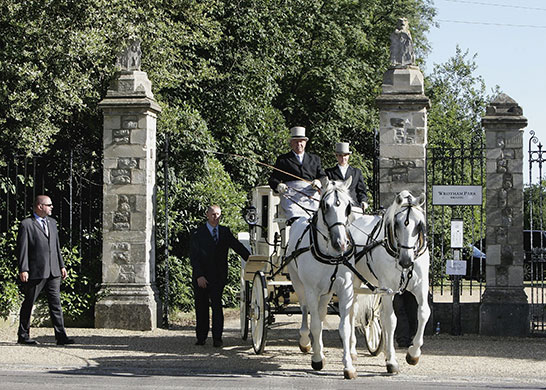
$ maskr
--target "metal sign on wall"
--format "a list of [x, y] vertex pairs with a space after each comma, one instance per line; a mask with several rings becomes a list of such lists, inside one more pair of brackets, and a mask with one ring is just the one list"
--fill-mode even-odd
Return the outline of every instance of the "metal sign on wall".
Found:
[[466, 185], [432, 185], [432, 205], [482, 205], [482, 186]]

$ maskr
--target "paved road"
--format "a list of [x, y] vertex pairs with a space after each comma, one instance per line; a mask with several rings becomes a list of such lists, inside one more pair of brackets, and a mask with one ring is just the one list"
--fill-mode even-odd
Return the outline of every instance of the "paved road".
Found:
[[324, 334], [324, 340], [327, 365], [323, 371], [315, 372], [310, 368], [310, 355], [302, 355], [297, 347], [297, 317], [277, 316], [277, 322], [268, 334], [266, 349], [264, 355], [255, 355], [249, 341], [242, 341], [239, 336], [238, 321], [233, 319], [226, 322], [225, 345], [223, 349], [213, 348], [209, 343], [203, 347], [194, 345], [194, 334], [192, 326], [168, 330], [160, 329], [150, 332], [92, 329], [70, 329], [70, 335], [76, 337], [78, 344], [64, 347], [55, 346], [51, 328], [33, 329], [33, 336], [40, 342], [40, 346], [22, 346], [15, 343], [16, 337], [15, 327], [0, 330], [0, 389], [86, 389], [109, 388], [121, 389], [146, 388], [154, 389], [185, 388], [247, 389], [351, 389], [368, 387], [374, 389], [462, 389], [546, 389], [546, 338], [499, 338], [470, 335], [456, 337], [447, 335], [426, 337], [423, 356], [418, 366], [408, 366], [404, 359], [405, 350], [397, 350], [402, 373], [392, 377], [385, 373], [383, 356], [373, 357], [361, 349], [359, 358], [355, 365], [360, 376], [354, 381], [343, 380], [340, 343], [337, 331], [337, 318], [329, 316]]

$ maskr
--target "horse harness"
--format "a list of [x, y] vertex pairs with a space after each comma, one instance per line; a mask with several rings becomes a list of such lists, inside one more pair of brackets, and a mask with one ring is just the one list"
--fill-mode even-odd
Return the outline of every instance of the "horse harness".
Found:
[[[395, 259], [399, 256], [399, 248], [408, 249], [412, 249], [416, 252], [415, 259], [417, 259], [427, 250], [426, 237], [426, 233], [423, 225], [421, 227], [418, 240], [419, 244], [418, 248], [403, 245], [398, 242], [395, 232], [390, 223], [385, 223], [384, 218], [380, 218], [382, 219], [376, 223], [368, 237], [367, 243], [363, 246], [361, 251], [355, 254], [355, 264], [359, 262], [365, 255], [368, 268], [377, 280], [378, 279], [371, 265], [372, 256], [371, 251], [376, 247], [380, 245], [384, 247], [387, 253]], [[399, 285], [397, 293], [402, 294], [406, 289], [413, 274], [414, 263], [412, 264], [407, 273], [403, 271], [401, 273]], [[410, 200], [407, 204], [400, 206], [407, 208], [407, 214], [404, 223], [406, 227], [409, 223], [409, 216], [413, 205]], [[378, 240], [377, 238], [382, 228], [384, 229], [384, 238]], [[363, 280], [367, 287], [374, 291], [376, 287], [371, 288], [369, 282]], [[396, 215], [406, 211], [401, 209]], [[357, 275], [361, 280], [364, 278], [357, 274]]]
[[[419, 257], [424, 253], [427, 248], [426, 241], [426, 233], [423, 226], [419, 233], [419, 248], [405, 246], [398, 243], [395, 232], [390, 225], [385, 223], [383, 218], [373, 227], [372, 231], [368, 236], [367, 244], [363, 246], [361, 251], [357, 252], [353, 237], [349, 232], [350, 249], [338, 256], [333, 256], [322, 253], [317, 244], [317, 234], [321, 233], [316, 226], [317, 220], [317, 213], [315, 213], [310, 222], [305, 228], [297, 242], [294, 251], [289, 255], [284, 258], [281, 266], [274, 276], [285, 266], [305, 252], [310, 251], [316, 260], [324, 264], [336, 266], [330, 280], [330, 285], [327, 293], [331, 291], [338, 271], [339, 265], [344, 265], [348, 268], [373, 292], [378, 288], [367, 280], [350, 262], [350, 258], [355, 255], [355, 264], [365, 256], [367, 265], [370, 271], [377, 280], [377, 277], [370, 264], [372, 259], [371, 252], [374, 248], [380, 245], [384, 247], [388, 254], [395, 258], [399, 257], [399, 250], [396, 248], [412, 249], [416, 251], [415, 259]], [[405, 291], [413, 274], [413, 263], [408, 272], [401, 272], [399, 287], [397, 293], [401, 294]], [[300, 247], [302, 241], [306, 234], [310, 229], [310, 243], [308, 247]], [[409, 203], [401, 206], [407, 208], [407, 214], [405, 222], [406, 227], [409, 223], [409, 216], [413, 205], [410, 201]], [[378, 240], [377, 237], [382, 228], [384, 228], [384, 238]], [[330, 226], [327, 224], [328, 230], [337, 225], [345, 225], [339, 221]], [[322, 200], [319, 208], [322, 210]], [[348, 212], [350, 212], [350, 206], [348, 206]], [[406, 211], [402, 209], [399, 213]]]
[[[316, 260], [324, 264], [336, 266], [330, 280], [330, 285], [327, 293], [331, 291], [340, 264], [347, 266], [353, 272], [358, 273], [354, 267], [350, 264], [350, 260], [355, 252], [355, 245], [351, 234], [349, 232], [350, 249], [338, 256], [333, 256], [323, 253], [318, 246], [318, 232], [326, 239], [329, 238], [318, 230], [317, 226], [318, 210], [313, 216], [310, 222], [306, 227], [297, 242], [294, 250], [290, 255], [283, 258], [282, 268], [305, 252], [310, 251]], [[347, 227], [345, 222], [336, 222], [329, 225], [324, 216], [325, 200], [324, 196], [320, 202], [319, 209], [323, 214], [324, 221], [329, 231], [334, 227], [339, 225]], [[306, 233], [310, 230], [309, 239], [310, 243], [308, 247], [300, 248], [301, 243]], [[346, 210], [346, 216], [350, 215], [351, 209], [350, 203]], [[336, 206], [340, 204], [337, 193], [335, 190], [334, 194], [336, 197]]]

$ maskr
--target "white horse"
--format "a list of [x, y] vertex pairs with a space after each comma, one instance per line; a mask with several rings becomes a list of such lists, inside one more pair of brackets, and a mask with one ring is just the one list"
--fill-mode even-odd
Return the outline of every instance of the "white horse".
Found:
[[[311, 359], [313, 369], [318, 370], [322, 369], [325, 363], [322, 338], [322, 324], [327, 312], [328, 305], [335, 291], [339, 301], [340, 322], [339, 331], [343, 344], [344, 378], [349, 379], [356, 378], [356, 371], [352, 363], [350, 339], [353, 333], [351, 323], [353, 300], [353, 274], [343, 263], [352, 259], [354, 248], [348, 232], [351, 210], [351, 199], [348, 189], [353, 179], [349, 178], [344, 182], [331, 182], [327, 179], [322, 180], [322, 194], [319, 207], [311, 221], [305, 218], [298, 219], [291, 226], [285, 261], [287, 261], [291, 280], [299, 301], [302, 313], [299, 344], [302, 352], [309, 352], [311, 345], [308, 324], [308, 312], [311, 317], [312, 348], [313, 352]], [[356, 358], [356, 348], [353, 348], [353, 354]]]
[[[395, 355], [394, 336], [397, 320], [393, 308], [393, 295], [407, 290], [415, 296], [418, 306], [418, 327], [411, 346], [407, 350], [406, 361], [413, 366], [418, 363], [423, 343], [424, 329], [430, 315], [428, 301], [430, 257], [426, 242], [426, 218], [422, 206], [426, 197], [422, 194], [418, 200], [407, 191], [401, 191], [382, 217], [378, 216], [358, 218], [353, 222], [350, 231], [357, 247], [355, 257], [357, 270], [382, 296], [380, 320], [384, 338], [384, 350], [387, 371], [394, 374], [399, 372], [399, 366]], [[365, 310], [355, 309], [355, 316], [364, 315]], [[356, 344], [354, 337], [352, 341]]]

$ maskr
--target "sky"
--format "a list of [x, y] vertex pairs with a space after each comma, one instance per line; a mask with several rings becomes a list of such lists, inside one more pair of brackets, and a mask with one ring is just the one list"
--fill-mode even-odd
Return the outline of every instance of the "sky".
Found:
[[[426, 60], [427, 64], [422, 70], [425, 74], [431, 74], [434, 64], [444, 63], [455, 54], [457, 44], [464, 51], [468, 50], [469, 56], [477, 54], [475, 61], [478, 67], [475, 74], [482, 76], [487, 86], [489, 95], [496, 85], [522, 107], [524, 116], [528, 119], [528, 124], [524, 131], [524, 181], [529, 182], [528, 155], [529, 131], [533, 130], [540, 141], [546, 146], [546, 108], [544, 104], [546, 97], [546, 14], [546, 0], [434, 0], [434, 6], [437, 10], [436, 20], [440, 27], [432, 27], [427, 35], [432, 49]], [[533, 145], [533, 150], [537, 150], [537, 145]], [[537, 177], [534, 170], [533, 177]]]

